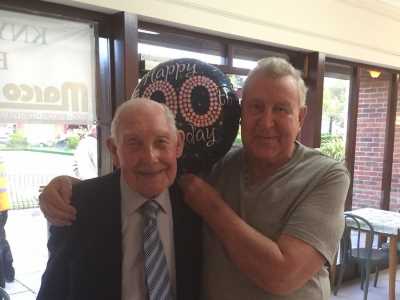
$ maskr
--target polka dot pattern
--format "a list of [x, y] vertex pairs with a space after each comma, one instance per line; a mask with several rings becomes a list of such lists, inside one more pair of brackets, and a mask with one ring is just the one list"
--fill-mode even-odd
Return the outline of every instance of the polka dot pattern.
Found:
[[144, 97], [151, 98], [152, 100], [152, 95], [157, 92], [161, 92], [164, 96], [165, 100], [165, 104], [170, 108], [172, 112], [176, 115], [178, 110], [177, 97], [177, 95], [174, 88], [169, 82], [160, 80], [152, 83], [145, 89], [142, 96]]
[[185, 145], [183, 153], [178, 162], [179, 174], [188, 172], [198, 174], [209, 171], [214, 163], [224, 156], [229, 150], [236, 137], [238, 131], [240, 115], [240, 108], [239, 101], [227, 76], [220, 70], [214, 66], [195, 59], [183, 58], [166, 61], [159, 64], [149, 71], [136, 87], [135, 95], [150, 98], [157, 102], [166, 103], [175, 113], [177, 127], [185, 133]]
[[[182, 115], [186, 121], [191, 123], [195, 126], [200, 127], [207, 127], [213, 125], [220, 115], [221, 111], [221, 105], [219, 102], [219, 93], [217, 84], [209, 78], [204, 76], [193, 76], [185, 81], [182, 85], [180, 89], [179, 96], [179, 103], [180, 111]], [[193, 110], [191, 98], [192, 96], [192, 92], [195, 87], [202, 87], [206, 89], [209, 95], [209, 107], [207, 113], [203, 114], [198, 114]]]

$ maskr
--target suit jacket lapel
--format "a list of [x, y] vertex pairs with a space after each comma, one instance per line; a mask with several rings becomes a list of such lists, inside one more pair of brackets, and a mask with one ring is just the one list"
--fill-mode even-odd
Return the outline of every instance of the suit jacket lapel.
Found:
[[201, 283], [202, 249], [201, 222], [200, 218], [184, 203], [182, 193], [176, 183], [170, 189], [170, 197], [173, 215], [175, 252], [176, 280], [176, 295], [178, 300], [192, 299], [191, 300], [199, 299]]

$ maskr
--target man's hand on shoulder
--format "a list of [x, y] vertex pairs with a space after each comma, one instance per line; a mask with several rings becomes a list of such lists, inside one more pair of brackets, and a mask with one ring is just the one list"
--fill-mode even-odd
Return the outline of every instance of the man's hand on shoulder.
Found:
[[40, 208], [46, 218], [51, 224], [59, 226], [71, 225], [76, 217], [76, 212], [75, 208], [71, 205], [72, 185], [75, 183], [79, 182], [79, 180], [75, 178], [67, 176], [59, 176], [52, 179], [49, 183], [44, 189], [39, 196], [39, 200]]
[[210, 185], [198, 176], [191, 174], [186, 174], [179, 177], [178, 183], [180, 187], [183, 192], [185, 202], [198, 214], [204, 218], [209, 215], [210, 211], [212, 211], [217, 208], [219, 204], [223, 204], [223, 201], [218, 192]]

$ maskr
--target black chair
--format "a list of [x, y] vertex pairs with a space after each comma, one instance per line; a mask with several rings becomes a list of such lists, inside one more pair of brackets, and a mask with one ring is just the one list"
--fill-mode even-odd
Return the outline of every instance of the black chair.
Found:
[[[364, 291], [364, 300], [367, 299], [369, 283], [369, 276], [371, 268], [375, 266], [375, 275], [374, 286], [376, 287], [379, 274], [379, 270], [378, 266], [380, 262], [388, 261], [388, 252], [383, 249], [373, 248], [374, 234], [374, 228], [367, 220], [359, 216], [349, 213], [345, 213], [345, 227], [340, 246], [340, 262], [341, 266], [338, 279], [338, 282], [334, 291], [334, 295], [336, 295], [341, 285], [346, 266], [352, 261], [355, 261], [359, 267], [361, 278], [361, 287]], [[365, 247], [361, 246], [364, 237], [365, 239]], [[352, 244], [352, 233], [354, 237], [353, 241], [356, 244]]]
[[8, 294], [4, 289], [0, 287], [0, 300], [10, 300], [10, 296]]

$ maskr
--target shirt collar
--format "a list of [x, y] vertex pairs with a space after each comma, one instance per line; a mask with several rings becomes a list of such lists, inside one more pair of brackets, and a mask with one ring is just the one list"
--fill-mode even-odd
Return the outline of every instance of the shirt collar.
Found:
[[[121, 203], [122, 213], [127, 216], [132, 214], [138, 211], [145, 202], [150, 199], [146, 198], [132, 189], [126, 182], [121, 174], [120, 180], [121, 198]], [[160, 212], [167, 213], [172, 209], [169, 203], [169, 192], [167, 188], [165, 191], [164, 191], [156, 197], [151, 199], [156, 201], [160, 205], [161, 209]]]

